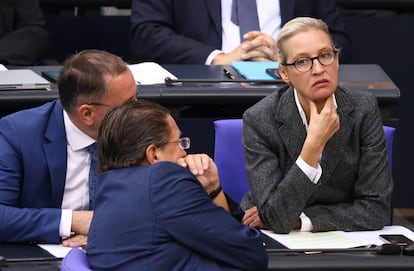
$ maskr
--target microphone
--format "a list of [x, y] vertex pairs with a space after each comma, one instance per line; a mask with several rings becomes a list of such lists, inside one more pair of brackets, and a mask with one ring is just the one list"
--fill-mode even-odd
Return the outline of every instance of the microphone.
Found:
[[375, 253], [379, 255], [400, 255], [402, 251], [402, 247], [396, 244], [383, 244], [380, 246], [376, 246], [375, 249]]
[[281, 83], [285, 84], [284, 80], [278, 79], [270, 79], [272, 80], [260, 79], [253, 80], [247, 79], [173, 79], [169, 77], [166, 77], [164, 81], [166, 86], [173, 86], [179, 83], [258, 83], [277, 84], [281, 84]]
[[320, 254], [335, 253], [346, 253], [365, 252], [369, 252], [374, 254], [383, 255], [400, 255], [403, 249], [399, 245], [393, 244], [381, 244], [383, 245], [364, 248], [360, 248], [338, 249], [267, 249], [266, 251], [269, 253], [283, 253], [287, 254], [296, 253], [314, 254], [318, 253]]

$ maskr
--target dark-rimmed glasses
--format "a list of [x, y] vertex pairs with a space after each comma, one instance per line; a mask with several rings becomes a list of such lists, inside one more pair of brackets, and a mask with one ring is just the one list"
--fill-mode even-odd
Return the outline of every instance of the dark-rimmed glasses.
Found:
[[318, 59], [319, 63], [324, 66], [328, 66], [334, 63], [335, 58], [338, 51], [336, 50], [327, 50], [329, 51], [324, 51], [317, 56], [315, 57], [302, 57], [296, 60], [292, 63], [284, 63], [281, 65], [288, 66], [293, 66], [297, 69], [296, 70], [300, 72], [305, 72], [311, 70], [315, 59]]
[[[136, 91], [135, 96], [134, 96], [129, 99], [133, 100], [137, 100], [138, 96], [139, 92], [140, 94], [141, 87], [141, 83], [137, 81], [136, 84]], [[103, 103], [95, 102], [86, 103], [89, 105], [102, 106], [108, 107], [110, 107], [113, 105], [108, 105]]]

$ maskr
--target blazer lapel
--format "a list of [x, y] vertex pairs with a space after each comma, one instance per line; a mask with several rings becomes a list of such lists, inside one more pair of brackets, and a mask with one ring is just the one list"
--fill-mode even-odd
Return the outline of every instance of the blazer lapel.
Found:
[[[327, 143], [322, 154], [321, 165], [323, 169], [323, 178], [329, 178], [333, 172], [337, 165], [343, 157], [344, 147], [348, 142], [350, 137], [353, 130], [354, 123], [353, 119], [348, 116], [354, 109], [351, 103], [347, 99], [341, 89], [335, 92], [335, 96], [338, 106], [337, 111], [339, 115], [341, 128]], [[329, 163], [325, 163], [325, 161], [329, 161]]]
[[206, 6], [211, 19], [213, 22], [216, 30], [219, 35], [221, 41], [222, 30], [221, 13], [221, 0], [204, 0]]
[[63, 109], [59, 101], [57, 101], [53, 110], [51, 113], [45, 133], [45, 138], [48, 143], [45, 143], [44, 148], [46, 159], [48, 163], [50, 173], [52, 192], [52, 202], [53, 206], [61, 206], [63, 197], [66, 175], [67, 155], [67, 147], [66, 136], [63, 118]]
[[276, 120], [282, 123], [279, 129], [281, 139], [285, 145], [291, 159], [295, 161], [299, 155], [301, 151], [304, 141], [306, 137], [306, 129], [301, 119], [295, 103], [293, 91], [293, 87], [289, 87], [289, 90], [284, 93], [279, 101], [276, 112]]

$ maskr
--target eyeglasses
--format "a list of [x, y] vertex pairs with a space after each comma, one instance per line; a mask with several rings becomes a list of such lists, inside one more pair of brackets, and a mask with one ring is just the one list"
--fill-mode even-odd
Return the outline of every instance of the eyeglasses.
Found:
[[302, 57], [298, 59], [292, 63], [285, 63], [281, 65], [289, 66], [293, 66], [300, 72], [305, 72], [310, 70], [313, 66], [314, 60], [317, 59], [321, 65], [326, 66], [332, 65], [338, 52], [337, 50], [328, 50], [330, 51], [325, 51], [319, 54], [318, 56], [314, 57]]
[[[138, 95], [141, 89], [141, 83], [137, 81], [136, 82], [136, 91], [135, 96], [131, 97], [130, 100], [132, 100], [136, 101], [138, 97]], [[111, 107], [113, 105], [109, 105], [97, 102], [91, 102], [86, 104], [89, 104], [87, 105], [103, 106], [107, 107]]]
[[188, 137], [184, 137], [182, 138], [181, 138], [177, 141], [167, 142], [170, 143], [179, 143], [179, 147], [184, 150], [186, 150], [190, 148], [191, 142], [190, 138]]

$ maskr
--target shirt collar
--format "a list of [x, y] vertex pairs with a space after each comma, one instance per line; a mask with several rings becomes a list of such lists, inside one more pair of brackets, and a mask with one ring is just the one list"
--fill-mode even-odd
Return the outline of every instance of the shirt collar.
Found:
[[[306, 128], [306, 130], [308, 129], [308, 125], [309, 125], [307, 121], [305, 113], [299, 101], [297, 91], [294, 87], [294, 96], [296, 105], [303, 123]], [[335, 108], [336, 110], [338, 106], [336, 100], [334, 92], [332, 95], [333, 96], [333, 100]]]
[[82, 149], [96, 142], [95, 140], [87, 135], [83, 132], [77, 127], [73, 123], [70, 119], [66, 111], [64, 110], [63, 112], [64, 122], [66, 133], [67, 141], [69, 146], [75, 151]]

